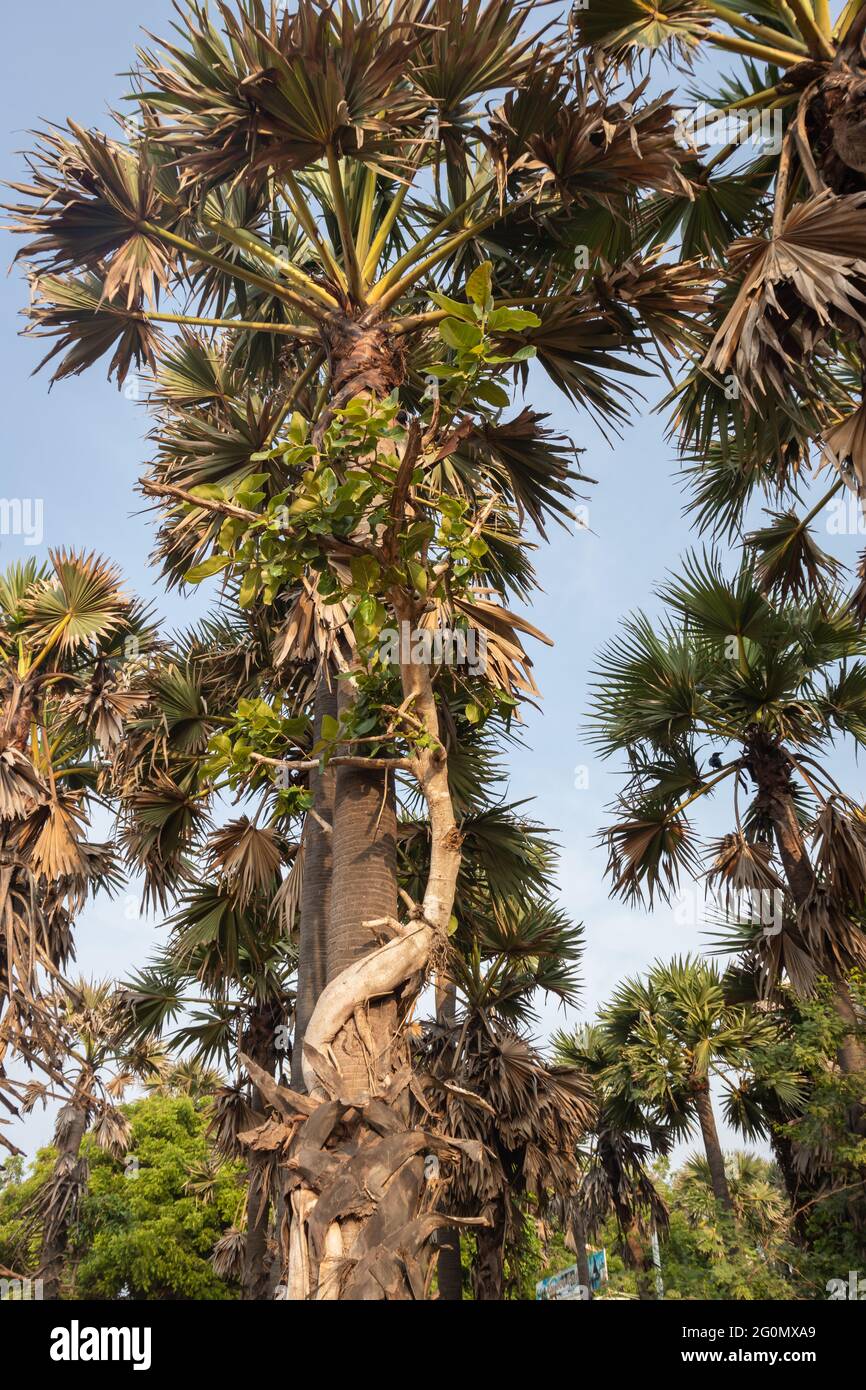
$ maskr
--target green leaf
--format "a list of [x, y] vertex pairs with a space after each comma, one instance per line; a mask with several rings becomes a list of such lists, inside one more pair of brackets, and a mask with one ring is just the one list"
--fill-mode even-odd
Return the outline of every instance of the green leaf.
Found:
[[478, 345], [481, 341], [481, 331], [476, 325], [452, 318], [448, 318], [443, 321], [439, 327], [440, 336], [449, 347], [459, 351], [466, 351]]
[[510, 403], [510, 398], [507, 392], [500, 386], [495, 383], [487, 381], [478, 383], [475, 389], [475, 393], [478, 398], [495, 407], [500, 408], [507, 407]]
[[184, 577], [187, 583], [196, 585], [229, 567], [232, 563], [231, 558], [227, 556], [215, 555], [189, 570]]
[[439, 308], [445, 310], [454, 317], [472, 323], [476, 321], [475, 311], [470, 305], [451, 299], [444, 295], [430, 291], [429, 298]]
[[530, 311], [522, 309], [505, 307], [496, 310], [489, 316], [488, 325], [490, 330], [517, 332], [527, 329], [541, 326], [542, 321], [539, 316]]
[[338, 721], [331, 715], [325, 714], [322, 719], [321, 730], [321, 736], [324, 741], [331, 742], [335, 741], [339, 737], [340, 727]]
[[467, 299], [481, 308], [486, 308], [490, 306], [492, 290], [492, 264], [488, 260], [475, 269], [470, 276], [466, 286]]
[[417, 592], [422, 596], [426, 594], [428, 585], [428, 577], [427, 572], [424, 566], [410, 559], [407, 563], [408, 572], [412, 583]]

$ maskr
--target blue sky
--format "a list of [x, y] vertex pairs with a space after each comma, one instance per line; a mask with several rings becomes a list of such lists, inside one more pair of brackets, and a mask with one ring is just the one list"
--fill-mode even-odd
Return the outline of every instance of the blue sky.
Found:
[[[512, 754], [510, 799], [535, 798], [534, 816], [557, 831], [562, 848], [561, 896], [571, 915], [586, 924], [585, 1003], [579, 1015], [545, 1007], [541, 1034], [591, 1014], [619, 978], [647, 967], [654, 959], [701, 948], [696, 927], [677, 922], [673, 909], [637, 912], [609, 900], [604, 879], [605, 856], [593, 839], [618, 784], [614, 770], [595, 761], [580, 730], [593, 654], [614, 635], [622, 615], [639, 606], [655, 612], [654, 586], [690, 543], [672, 447], [664, 438], [664, 421], [649, 409], [664, 392], [661, 380], [646, 385], [647, 401], [622, 439], [609, 444], [585, 416], [570, 409], [540, 375], [532, 379], [526, 398], [585, 450], [581, 467], [598, 481], [589, 498], [589, 530], [555, 530], [536, 558], [542, 585], [532, 620], [555, 639], [555, 649], [533, 652], [544, 706], [526, 722], [526, 747]], [[111, 555], [139, 593], [152, 595], [168, 625], [184, 624], [203, 610], [203, 595], [166, 595], [147, 562], [153, 527], [133, 489], [147, 455], [145, 411], [104, 379], [101, 366], [48, 392], [48, 375], [31, 376], [41, 344], [18, 337], [27, 290], [15, 272], [0, 281], [0, 375], [4, 431], [0, 497], [44, 499], [44, 548], [65, 545]], [[37, 10], [15, 5], [6, 12], [0, 106], [0, 178], [23, 177], [17, 152], [29, 143], [28, 131], [43, 122], [72, 116], [83, 125], [107, 125], [106, 108], [119, 105], [126, 83], [119, 75], [129, 65], [142, 26], [164, 35], [171, 15], [170, 0], [146, 0], [140, 5], [94, 0], [73, 7], [66, 0], [44, 0]], [[147, 959], [157, 928], [139, 917], [133, 889], [126, 899], [97, 902], [84, 913], [77, 927], [79, 968], [84, 974], [118, 975]], [[50, 1136], [50, 1119], [39, 1112], [27, 1122], [22, 1145], [30, 1149]], [[28, 552], [20, 537], [0, 535], [0, 567]], [[862, 538], [825, 537], [827, 546], [847, 560], [865, 543]], [[849, 791], [863, 793], [863, 777], [842, 762]], [[14, 256], [14, 241], [4, 234], [6, 263]]]

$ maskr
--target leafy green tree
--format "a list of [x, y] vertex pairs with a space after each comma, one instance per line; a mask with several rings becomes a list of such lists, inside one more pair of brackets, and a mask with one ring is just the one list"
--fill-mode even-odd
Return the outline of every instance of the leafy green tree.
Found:
[[[130, 1129], [128, 1152], [123, 1162], [111, 1156], [87, 1136], [82, 1147], [90, 1174], [65, 1255], [63, 1275], [64, 1296], [73, 1298], [191, 1300], [236, 1298], [237, 1286], [218, 1277], [210, 1260], [215, 1247], [236, 1216], [242, 1196], [240, 1165], [222, 1164], [214, 1169], [205, 1135], [207, 1111], [190, 1099], [153, 1096], [122, 1107]], [[30, 1177], [6, 1183], [0, 1193], [0, 1261], [19, 1249], [27, 1211], [41, 1187], [50, 1182], [56, 1154], [51, 1149], [40, 1152]], [[195, 1173], [210, 1166], [213, 1176], [208, 1186], [195, 1191]]]

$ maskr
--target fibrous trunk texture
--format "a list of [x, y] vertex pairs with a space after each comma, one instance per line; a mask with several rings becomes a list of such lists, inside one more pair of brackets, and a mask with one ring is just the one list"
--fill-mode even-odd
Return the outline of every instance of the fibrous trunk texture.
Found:
[[[376, 942], [368, 923], [396, 919], [398, 900], [396, 868], [396, 799], [392, 774], [351, 767], [338, 768], [335, 789], [333, 871], [330, 902], [331, 916], [327, 947], [327, 979], [329, 983], [369, 954]], [[334, 1044], [334, 1055], [346, 1086], [351, 1090], [374, 1092], [376, 1077], [389, 1069], [389, 1046], [396, 1022], [396, 1001], [386, 996], [359, 1006], [359, 1011]], [[353, 694], [344, 682], [339, 697], [341, 710], [351, 705]]]
[[475, 1301], [500, 1301], [504, 1298], [505, 1286], [505, 1247], [507, 1227], [504, 1200], [491, 1204], [492, 1224], [479, 1228], [477, 1234], [477, 1253], [472, 1269], [472, 1285]]
[[[327, 956], [330, 922], [334, 804], [336, 774], [333, 768], [310, 774], [310, 788], [313, 798], [313, 813], [307, 817], [303, 834], [303, 878], [301, 894], [298, 977], [291, 1076], [293, 1088], [304, 1090], [302, 1063], [302, 1045], [310, 1017], [327, 980]], [[323, 718], [337, 716], [337, 698], [335, 686], [324, 673], [319, 681], [314, 705], [314, 738], [317, 743], [321, 737]]]
[[572, 1221], [572, 1239], [575, 1250], [579, 1284], [586, 1290], [586, 1299], [591, 1300], [593, 1296], [590, 1281], [590, 1274], [588, 1258], [586, 1226], [581, 1214], [578, 1210], [574, 1215]]
[[64, 1261], [71, 1225], [75, 1218], [87, 1178], [87, 1164], [79, 1155], [88, 1122], [88, 1107], [77, 1089], [74, 1099], [63, 1107], [59, 1114], [55, 1132], [55, 1143], [58, 1153], [50, 1181], [42, 1196], [45, 1202], [39, 1276], [43, 1282], [43, 1298], [56, 1301], [60, 1296]]

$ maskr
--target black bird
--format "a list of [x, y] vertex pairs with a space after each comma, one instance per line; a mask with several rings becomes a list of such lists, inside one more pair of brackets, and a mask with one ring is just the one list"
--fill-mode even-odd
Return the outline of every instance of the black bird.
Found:
[[709, 766], [713, 771], [721, 770], [723, 765], [721, 755], [718, 753], [714, 753], [709, 761]]

